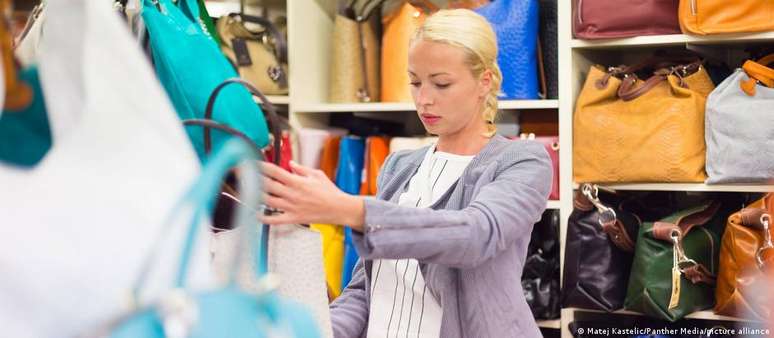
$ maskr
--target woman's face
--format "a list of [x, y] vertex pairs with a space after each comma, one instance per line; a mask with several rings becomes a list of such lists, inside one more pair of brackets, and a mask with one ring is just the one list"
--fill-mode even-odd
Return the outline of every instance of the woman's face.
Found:
[[447, 44], [421, 40], [415, 42], [410, 46], [408, 63], [411, 92], [419, 116], [427, 131], [440, 137], [454, 135], [465, 136], [486, 132], [486, 125], [481, 113], [483, 108], [484, 99], [491, 87], [491, 73], [486, 71], [478, 78], [474, 77], [469, 67], [465, 62], [465, 54], [464, 49]]

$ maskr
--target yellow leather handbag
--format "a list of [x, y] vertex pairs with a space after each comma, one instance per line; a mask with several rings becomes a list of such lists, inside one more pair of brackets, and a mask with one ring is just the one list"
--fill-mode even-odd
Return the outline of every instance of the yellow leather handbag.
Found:
[[[577, 182], [702, 182], [706, 179], [705, 169], [704, 115], [706, 96], [715, 88], [699, 59], [668, 60], [655, 57], [634, 66], [611, 67], [606, 70], [601, 66], [592, 66], [577, 101], [574, 115], [573, 156], [574, 177]], [[638, 80], [636, 73], [644, 70], [649, 70], [650, 77], [644, 81]]]
[[681, 29], [684, 33], [701, 35], [748, 32], [756, 32], [774, 30], [774, 1], [768, 0], [748, 0], [738, 1], [716, 0], [680, 0], [678, 13]]
[[407, 102], [412, 101], [409, 84], [408, 67], [408, 56], [409, 42], [412, 35], [423, 22], [426, 16], [423, 11], [405, 1], [396, 11], [382, 18], [383, 25], [381, 75], [381, 101], [386, 102]]

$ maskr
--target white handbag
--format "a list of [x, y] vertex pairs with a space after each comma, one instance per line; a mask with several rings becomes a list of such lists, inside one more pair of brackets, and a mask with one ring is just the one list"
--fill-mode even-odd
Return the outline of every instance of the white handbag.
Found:
[[[156, 257], [158, 269], [149, 273], [147, 292], [140, 299], [151, 299], [172, 281], [180, 250], [179, 242], [187, 227], [166, 222], [165, 218], [200, 171], [198, 160], [169, 101], [137, 45], [108, 2], [87, 0], [49, 1], [46, 9], [58, 15], [47, 16], [39, 58], [40, 75], [51, 125], [59, 126], [51, 149], [37, 166], [24, 170], [0, 165], [0, 300], [0, 325], [4, 337], [71, 337], [100, 325], [129, 308], [129, 293], [154, 240], [164, 231], [168, 231]], [[191, 283], [195, 286], [210, 286], [209, 256], [203, 252], [192, 257]]]
[[707, 184], [733, 183], [765, 183], [774, 178], [774, 117], [774, 70], [764, 65], [774, 63], [774, 54], [755, 62], [748, 59], [742, 69], [738, 69], [718, 86], [708, 97], [706, 106], [705, 127]]

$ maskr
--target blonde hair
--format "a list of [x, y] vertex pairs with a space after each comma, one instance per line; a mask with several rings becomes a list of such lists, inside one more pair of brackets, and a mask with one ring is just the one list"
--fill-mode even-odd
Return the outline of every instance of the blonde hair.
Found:
[[415, 32], [409, 43], [421, 40], [448, 44], [462, 48], [466, 54], [466, 61], [475, 78], [479, 78], [486, 70], [490, 70], [492, 74], [491, 90], [484, 99], [484, 107], [481, 113], [483, 118], [487, 125], [487, 131], [485, 136], [490, 137], [496, 133], [495, 119], [498, 112], [498, 101], [497, 97], [500, 91], [502, 80], [502, 74], [497, 63], [498, 46], [496, 36], [491, 26], [484, 17], [468, 9], [451, 9], [449, 10], [441, 10], [430, 16], [426, 20]]

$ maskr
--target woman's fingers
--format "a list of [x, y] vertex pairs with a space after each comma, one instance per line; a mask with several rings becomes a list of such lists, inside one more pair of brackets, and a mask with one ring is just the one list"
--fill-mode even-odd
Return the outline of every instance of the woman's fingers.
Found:
[[284, 199], [279, 197], [272, 196], [268, 194], [264, 193], [263, 198], [264, 203], [270, 207], [281, 210], [285, 211], [289, 211], [293, 210], [293, 204]]
[[273, 179], [268, 177], [263, 177], [263, 190], [273, 195], [283, 197], [287, 197], [290, 190], [286, 186], [279, 182]]
[[261, 162], [261, 169], [263, 174], [285, 185], [294, 186], [298, 179], [298, 177], [291, 173], [272, 163], [266, 162]]
[[294, 161], [290, 161], [290, 166], [293, 172], [301, 176], [305, 176], [305, 177], [313, 175], [314, 171], [314, 169], [304, 166], [303, 166], [299, 164]]

